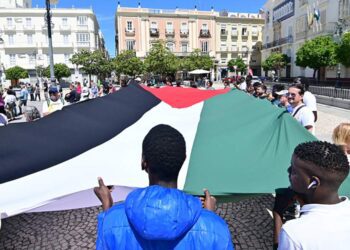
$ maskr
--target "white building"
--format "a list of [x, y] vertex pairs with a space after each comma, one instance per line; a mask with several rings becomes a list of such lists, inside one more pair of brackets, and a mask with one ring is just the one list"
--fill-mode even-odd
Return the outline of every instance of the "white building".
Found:
[[[290, 63], [282, 73], [282, 77], [293, 77], [300, 76], [313, 77], [313, 70], [308, 68], [302, 68], [295, 65], [296, 57], [296, 53], [301, 46], [307, 41], [321, 35], [334, 35], [336, 24], [339, 17], [339, 1], [344, 2], [344, 6], [347, 6], [348, 11], [344, 14], [350, 15], [348, 0], [269, 0], [264, 4], [265, 17], [265, 22], [263, 44], [263, 51], [262, 56], [263, 62], [272, 52], [280, 52], [288, 55], [290, 59]], [[336, 78], [336, 67], [332, 67], [320, 71], [321, 77], [332, 78]], [[345, 70], [343, 68], [342, 77], [345, 77]]]
[[[47, 30], [47, 26], [45, 19], [46, 9], [42, 8], [31, 8], [31, 1], [21, 0], [0, 0], [0, 74], [4, 79], [3, 70], [17, 65], [28, 70], [31, 82], [36, 82], [38, 78], [36, 70], [38, 66], [46, 67], [50, 64]], [[54, 59], [54, 63], [65, 63], [71, 69], [72, 75], [70, 80], [82, 80], [82, 76], [76, 68], [69, 60], [73, 54], [83, 49], [92, 51], [97, 50], [101, 50], [105, 51], [104, 42], [96, 17], [92, 10], [88, 9], [60, 9], [52, 8], [52, 35]]]

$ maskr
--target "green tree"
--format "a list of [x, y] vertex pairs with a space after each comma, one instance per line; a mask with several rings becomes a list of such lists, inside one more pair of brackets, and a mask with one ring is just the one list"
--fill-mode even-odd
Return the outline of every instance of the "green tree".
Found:
[[137, 75], [141, 74], [143, 71], [143, 62], [137, 57], [136, 56], [136, 52], [131, 50], [127, 50], [122, 52], [113, 60], [113, 68], [118, 76], [121, 74], [125, 74], [126, 75], [135, 77]]
[[333, 66], [337, 65], [337, 45], [330, 36], [320, 36], [305, 42], [298, 50], [296, 54], [297, 58], [296, 59], [296, 65], [302, 67], [308, 67], [314, 70], [313, 78], [315, 78], [317, 73], [322, 67]]
[[266, 71], [274, 69], [277, 73], [278, 77], [280, 77], [281, 73], [280, 74], [281, 69], [282, 69], [287, 66], [288, 61], [288, 57], [286, 54], [278, 53], [273, 53], [263, 62], [262, 66], [264, 69]]
[[195, 49], [188, 57], [184, 59], [185, 63], [185, 65], [188, 69], [190, 71], [197, 69], [199, 69], [210, 70], [213, 66], [213, 61], [208, 54], [203, 54], [199, 49]]
[[337, 50], [337, 56], [340, 63], [347, 67], [350, 67], [350, 32], [344, 34], [341, 40], [341, 42]]
[[[28, 72], [24, 68], [17, 66], [13, 66], [15, 67], [10, 68], [5, 71], [7, 81], [8, 80], [14, 81], [15, 85], [17, 85], [19, 79], [27, 78], [28, 76]], [[12, 82], [11, 83], [12, 85]]]
[[166, 48], [164, 42], [162, 41], [158, 41], [160, 42], [155, 43], [147, 56], [144, 61], [144, 67], [145, 71], [149, 73], [151, 72], [154, 74], [160, 75], [161, 79], [165, 76], [168, 75], [173, 74], [178, 70], [180, 63], [177, 57]]
[[70, 61], [74, 64], [82, 66], [82, 70], [87, 74], [89, 75], [89, 83], [91, 79], [91, 75], [96, 75], [100, 77], [102, 75], [109, 74], [111, 71], [112, 67], [111, 63], [105, 56], [102, 52], [98, 50], [92, 52], [85, 50], [83, 50], [73, 55]]
[[[69, 68], [66, 64], [60, 63], [56, 64], [54, 64], [54, 74], [57, 80], [60, 81], [62, 77], [69, 77], [71, 76], [71, 72]], [[47, 66], [42, 73], [43, 75], [44, 76], [48, 78], [50, 77], [50, 66]]]
[[240, 72], [242, 73], [240, 74], [245, 74], [247, 69], [247, 65], [244, 62], [242, 58], [238, 57], [237, 59], [232, 59], [228, 62], [228, 66], [230, 71], [233, 72], [235, 71], [234, 68], [235, 65], [237, 67], [237, 71]]

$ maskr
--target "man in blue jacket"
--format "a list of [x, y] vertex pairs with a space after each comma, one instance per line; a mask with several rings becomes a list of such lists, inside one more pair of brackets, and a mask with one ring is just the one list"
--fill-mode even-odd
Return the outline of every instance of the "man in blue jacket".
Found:
[[124, 202], [113, 206], [113, 201], [109, 189], [104, 185], [103, 180], [99, 177], [99, 187], [95, 187], [95, 192], [102, 203], [103, 211], [98, 217], [98, 233], [96, 249], [234, 249], [229, 231], [225, 221], [211, 211], [215, 209], [215, 199], [207, 191], [205, 192], [204, 209], [200, 200], [177, 189], [177, 180], [179, 172], [186, 158], [186, 147], [184, 138], [180, 132], [167, 125], [158, 125], [150, 130], [144, 139], [142, 146], [142, 170], [147, 172], [149, 179], [149, 187], [137, 189], [130, 193]]

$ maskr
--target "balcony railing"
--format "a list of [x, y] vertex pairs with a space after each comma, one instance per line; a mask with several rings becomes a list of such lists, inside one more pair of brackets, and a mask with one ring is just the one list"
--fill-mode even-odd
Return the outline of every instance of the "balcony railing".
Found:
[[32, 48], [37, 47], [37, 43], [31, 42], [33, 43], [19, 42], [16, 42], [12, 43], [4, 43], [4, 47], [7, 48]]
[[263, 46], [265, 50], [266, 49], [276, 47], [281, 45], [293, 43], [293, 36], [290, 35], [290, 36], [276, 40], [272, 42], [268, 43]]
[[85, 31], [89, 30], [89, 26], [87, 25], [77, 25], [77, 30], [84, 31]]
[[199, 37], [204, 38], [210, 38], [211, 36], [210, 31], [206, 29], [202, 29], [201, 28]]
[[23, 30], [26, 31], [34, 31], [35, 30], [35, 26], [33, 25], [23, 25]]
[[174, 30], [172, 29], [166, 29], [165, 34], [167, 36], [173, 37], [175, 34]]
[[159, 37], [159, 30], [156, 28], [150, 28], [150, 36], [153, 37]]
[[71, 30], [71, 26], [69, 25], [60, 25], [60, 30], [63, 31], [67, 31]]
[[257, 31], [253, 31], [252, 34], [253, 37], [255, 37], [259, 36], [259, 32]]
[[78, 47], [90, 47], [90, 42], [77, 42], [76, 45]]
[[135, 29], [130, 29], [132, 30], [128, 29], [125, 29], [125, 32], [126, 36], [134, 36], [135, 34]]
[[16, 29], [16, 25], [11, 25], [7, 26], [9, 25], [4, 25], [3, 28], [4, 31], [15, 31]]
[[180, 30], [180, 37], [188, 37], [189, 33], [189, 30], [188, 29], [186, 30]]

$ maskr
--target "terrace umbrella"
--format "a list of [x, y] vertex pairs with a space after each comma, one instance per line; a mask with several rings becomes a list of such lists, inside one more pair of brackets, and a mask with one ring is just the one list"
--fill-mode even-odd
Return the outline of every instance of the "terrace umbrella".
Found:
[[[190, 71], [189, 74], [196, 75], [207, 74], [208, 74], [211, 72], [206, 70], [200, 69], [195, 69], [197, 70]], [[196, 81], [196, 79], [194, 75], [194, 81]]]
[[[94, 196], [92, 188], [97, 185], [97, 176], [103, 177], [106, 185], [115, 185], [115, 201], [121, 200], [135, 187], [143, 187], [148, 185], [147, 173], [141, 172], [140, 161], [142, 141], [150, 129], [158, 124], [168, 124], [179, 130], [183, 135], [186, 141], [187, 158], [181, 170], [178, 182], [179, 188], [194, 194], [202, 194], [203, 188], [208, 188], [213, 195], [274, 193], [275, 188], [289, 186], [287, 171], [293, 150], [300, 142], [317, 140], [293, 118], [282, 109], [273, 106], [267, 101], [254, 98], [238, 90], [222, 90], [210, 91], [187, 88], [176, 88], [168, 87], [157, 89], [142, 87], [137, 84], [132, 84], [125, 88], [104, 97], [71, 105], [46, 117], [30, 123], [13, 124], [0, 128], [0, 210], [2, 218], [29, 211], [48, 211], [99, 205], [99, 201]], [[349, 194], [350, 185], [348, 180], [343, 187], [343, 193]], [[32, 142], [24, 150], [23, 142]]]

